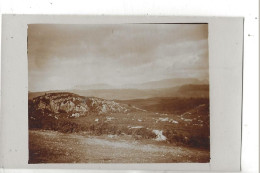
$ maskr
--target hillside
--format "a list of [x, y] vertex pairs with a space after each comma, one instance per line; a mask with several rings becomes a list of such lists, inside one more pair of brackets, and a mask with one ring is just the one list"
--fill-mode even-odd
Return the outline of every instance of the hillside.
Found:
[[[133, 162], [149, 162], [151, 156], [155, 162], [165, 161], [170, 162], [174, 157], [174, 162], [190, 161], [203, 162], [209, 162], [210, 131], [209, 126], [209, 98], [199, 98], [161, 97], [145, 99], [125, 100], [108, 100], [95, 97], [87, 97], [72, 93], [64, 92], [57, 92], [55, 93], [43, 93], [42, 95], [29, 100], [28, 106], [29, 132], [29, 163], [62, 162], [96, 162], [103, 161], [115, 162], [114, 154], [111, 150], [118, 153], [118, 157], [123, 159], [122, 162], [129, 162], [129, 160], [125, 155], [126, 150], [133, 154]], [[141, 153], [135, 149], [137, 144], [144, 147], [151, 146], [157, 149], [140, 160]], [[83, 145], [85, 149], [91, 146], [96, 149], [95, 152], [89, 151], [80, 151]], [[89, 157], [84, 160], [78, 160], [78, 156], [82, 154]], [[180, 148], [180, 156], [173, 154]], [[162, 152], [165, 147], [170, 147], [169, 150]], [[203, 150], [204, 155], [197, 155]]]
[[204, 115], [208, 115], [209, 113], [209, 99], [207, 98], [183, 98], [173, 97], [175, 98], [169, 97], [158, 97], [154, 98], [144, 99], [124, 100], [115, 100], [119, 103], [126, 104], [128, 105], [137, 107], [141, 109], [148, 110], [153, 112], [166, 113], [170, 113], [179, 114], [184, 113], [190, 110], [196, 109], [198, 106], [203, 105], [208, 109], [204, 111], [204, 113], [200, 111]]
[[117, 103], [113, 101], [92, 97], [86, 97], [80, 96], [76, 94], [64, 92], [58, 93], [47, 93], [41, 96], [36, 97], [29, 101], [29, 111], [30, 119], [36, 119], [40, 116], [45, 116], [54, 117], [57, 119], [61, 117], [76, 117], [88, 115], [93, 113], [98, 115], [106, 113], [118, 113], [125, 112], [129, 111], [125, 105]]

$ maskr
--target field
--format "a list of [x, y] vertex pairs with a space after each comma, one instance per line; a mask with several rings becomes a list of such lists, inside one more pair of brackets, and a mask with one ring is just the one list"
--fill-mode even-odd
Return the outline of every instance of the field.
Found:
[[[162, 163], [185, 162], [209, 162], [210, 158], [209, 131], [209, 98], [151, 98], [149, 99], [125, 100], [115, 100], [116, 103], [125, 108], [125, 111], [114, 112], [108, 111], [104, 113], [93, 112], [94, 108], [91, 108], [92, 112], [78, 117], [67, 117], [68, 113], [58, 113], [53, 116], [50, 112], [46, 117], [47, 111], [42, 111], [44, 116], [39, 116], [39, 110], [28, 111], [32, 115], [29, 119], [29, 163]], [[105, 105], [97, 105], [102, 108]], [[95, 110], [99, 109], [95, 107]]]

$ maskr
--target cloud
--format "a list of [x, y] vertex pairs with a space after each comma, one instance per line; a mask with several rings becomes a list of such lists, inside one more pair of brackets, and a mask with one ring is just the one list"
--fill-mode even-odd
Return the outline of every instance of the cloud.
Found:
[[40, 90], [61, 89], [70, 88], [76, 85], [83, 85], [99, 83], [105, 83], [113, 85], [122, 85], [132, 83], [139, 83], [173, 77], [188, 77], [193, 76], [200, 79], [208, 78], [208, 41], [207, 43], [208, 32], [207, 25], [203, 24], [131, 24], [109, 25], [29, 25], [28, 32], [28, 54], [29, 76], [29, 90]]

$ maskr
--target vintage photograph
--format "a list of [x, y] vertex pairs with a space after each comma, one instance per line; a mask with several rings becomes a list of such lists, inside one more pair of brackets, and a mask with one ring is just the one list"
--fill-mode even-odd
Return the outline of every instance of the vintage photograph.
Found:
[[169, 24], [28, 24], [28, 102], [29, 164], [50, 163], [202, 163], [210, 163], [210, 118], [209, 77], [208, 32], [208, 24], [176, 24]]

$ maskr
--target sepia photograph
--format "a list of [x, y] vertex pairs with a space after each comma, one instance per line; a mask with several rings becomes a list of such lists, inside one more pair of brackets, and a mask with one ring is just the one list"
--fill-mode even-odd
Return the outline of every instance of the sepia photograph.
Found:
[[208, 23], [187, 23], [149, 24], [133, 23], [131, 24], [28, 24], [27, 34], [28, 78], [28, 128], [29, 164], [52, 163], [210, 163], [210, 113], [208, 35]]

